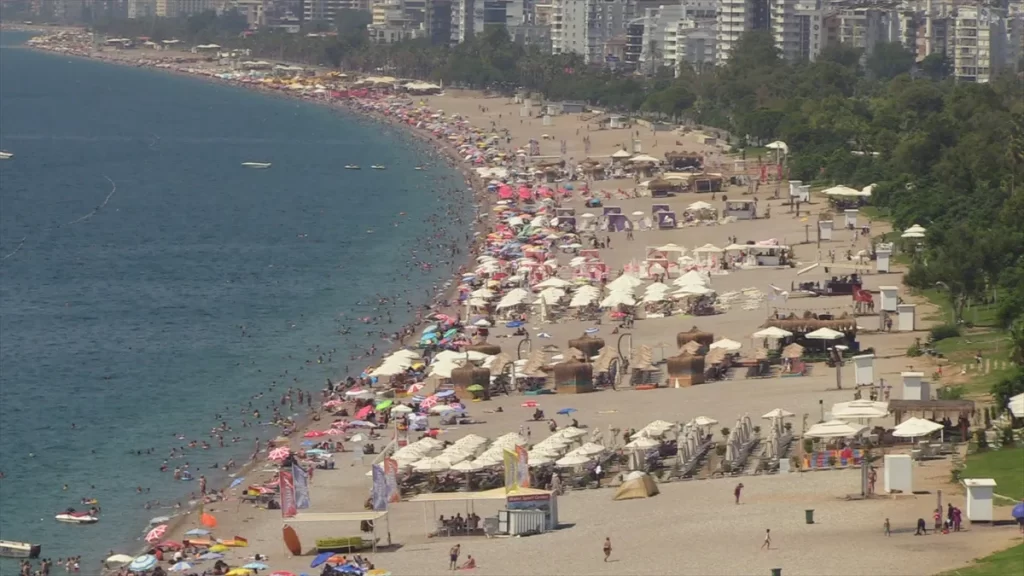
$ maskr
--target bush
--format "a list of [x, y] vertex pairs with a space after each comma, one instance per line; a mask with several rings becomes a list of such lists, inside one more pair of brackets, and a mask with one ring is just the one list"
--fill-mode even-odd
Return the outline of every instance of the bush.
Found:
[[907, 348], [906, 355], [909, 357], [919, 357], [923, 355], [923, 352], [917, 344], [913, 344]]
[[962, 399], [965, 394], [965, 388], [962, 386], [942, 386], [937, 391], [937, 396], [939, 400], [955, 400]]
[[938, 342], [945, 339], [958, 337], [962, 334], [959, 326], [951, 324], [945, 324], [934, 327], [930, 331], [931, 342]]
[[715, 450], [717, 455], [719, 456], [723, 456], [726, 454], [727, 448], [725, 444], [717, 444]]
[[975, 438], [978, 452], [983, 452], [988, 450], [988, 444], [985, 432], [985, 430], [975, 430]]
[[813, 452], [814, 444], [813, 439], [809, 438], [803, 438], [803, 444], [804, 452], [809, 454]]

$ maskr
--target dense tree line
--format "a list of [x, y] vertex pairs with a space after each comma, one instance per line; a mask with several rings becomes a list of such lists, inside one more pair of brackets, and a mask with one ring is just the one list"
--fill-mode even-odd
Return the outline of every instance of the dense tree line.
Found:
[[[643, 77], [585, 65], [579, 54], [552, 55], [512, 41], [503, 29], [492, 29], [453, 48], [416, 40], [381, 46], [368, 44], [364, 21], [345, 17], [332, 38], [310, 38], [305, 35], [261, 32], [244, 38], [221, 33], [222, 44], [249, 47], [257, 57], [297, 61], [351, 70], [442, 81], [452, 85], [506, 92], [523, 89], [557, 100], [579, 100], [608, 109], [669, 118], [724, 129], [736, 146], [758, 145], [778, 138], [789, 144], [789, 178], [822, 184], [834, 183], [857, 187], [876, 184], [872, 203], [889, 214], [898, 231], [916, 223], [929, 229], [924, 245], [915, 249], [907, 283], [918, 288], [942, 287], [948, 297], [957, 323], [969, 302], [996, 303], [1001, 327], [1024, 326], [1024, 146], [1024, 84], [1019, 76], [1007, 74], [988, 84], [957, 83], [949, 78], [950, 63], [940, 56], [930, 56], [919, 63], [899, 44], [880, 44], [870, 56], [844, 46], [830, 47], [814, 62], [784, 62], [768, 33], [755, 32], [745, 35], [725, 66], [683, 67]], [[184, 39], [211, 41], [224, 25], [208, 18], [185, 21]], [[1010, 389], [1024, 391], [1024, 373], [1011, 375]]]

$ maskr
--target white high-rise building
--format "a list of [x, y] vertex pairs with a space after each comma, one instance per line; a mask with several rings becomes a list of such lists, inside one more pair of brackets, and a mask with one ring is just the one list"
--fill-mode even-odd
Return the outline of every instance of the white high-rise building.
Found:
[[1005, 42], [1006, 36], [1005, 19], [988, 8], [975, 6], [959, 6], [956, 11], [953, 35], [953, 73], [958, 81], [979, 82], [989, 82], [992, 78], [1005, 64]]
[[453, 42], [460, 43], [483, 32], [489, 26], [502, 26], [508, 29], [510, 36], [515, 37], [519, 27], [529, 24], [530, 15], [528, 0], [452, 0], [451, 37]]
[[824, 24], [825, 12], [822, 8], [820, 0], [774, 0], [772, 4], [771, 24], [774, 40], [783, 57], [790, 61], [815, 60], [825, 46], [827, 39]]
[[156, 15], [156, 0], [128, 0], [127, 5], [127, 17], [130, 19], [137, 19], [148, 18]]
[[171, 18], [196, 14], [211, 10], [221, 13], [229, 4], [228, 0], [155, 0], [155, 8], [156, 16]]
[[717, 22], [716, 51], [716, 63], [724, 64], [745, 33], [756, 30], [769, 30], [770, 17], [768, 0], [719, 0], [719, 6]]
[[587, 63], [603, 63], [605, 58], [605, 44], [618, 36], [625, 36], [626, 26], [632, 16], [630, 0], [553, 0], [553, 21], [551, 33], [552, 52], [556, 54], [565, 53], [576, 53], [582, 55]]

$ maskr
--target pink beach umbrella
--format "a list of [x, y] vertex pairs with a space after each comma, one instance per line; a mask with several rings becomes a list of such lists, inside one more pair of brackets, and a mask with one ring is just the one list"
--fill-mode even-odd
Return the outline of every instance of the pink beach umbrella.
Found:
[[431, 396], [426, 398], [420, 403], [420, 407], [421, 411], [427, 411], [438, 403], [438, 398], [435, 396]]
[[269, 460], [281, 461], [286, 459], [291, 453], [290, 449], [286, 447], [280, 447], [282, 448], [277, 448], [271, 451], [268, 456]]
[[421, 383], [414, 383], [408, 388], [407, 393], [410, 394], [415, 394], [424, 388], [425, 385]]
[[167, 530], [167, 526], [166, 524], [160, 525], [154, 528], [146, 535], [145, 540], [151, 544], [160, 541], [163, 537]]
[[326, 433], [322, 431], [311, 431], [304, 434], [305, 439], [306, 438], [315, 438], [324, 436]]
[[336, 400], [331, 400], [324, 403], [323, 406], [325, 408], [333, 408], [335, 407], [340, 406], [344, 403], [340, 400], [334, 399]]
[[332, 428], [326, 431], [326, 435], [331, 436], [335, 436], [344, 434], [344, 432], [336, 428]]
[[363, 420], [373, 411], [373, 407], [368, 405], [369, 406], [365, 406], [356, 413], [355, 416], [356, 419]]

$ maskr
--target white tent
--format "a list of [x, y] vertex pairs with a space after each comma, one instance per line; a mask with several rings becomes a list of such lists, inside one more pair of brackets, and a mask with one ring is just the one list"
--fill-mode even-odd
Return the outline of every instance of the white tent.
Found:
[[913, 417], [896, 426], [892, 433], [894, 437], [907, 438], [914, 438], [927, 435], [943, 429], [943, 425], [924, 419]]
[[809, 339], [824, 340], [836, 340], [844, 337], [843, 333], [837, 331], [826, 327], [824, 327], [806, 334], [805, 337]]
[[734, 352], [739, 350], [742, 348], [742, 344], [738, 342], [725, 338], [715, 342], [710, 345], [710, 349], [723, 349], [730, 352]]
[[871, 196], [869, 191], [866, 195], [863, 191], [854, 189], [843, 185], [839, 185], [827, 189], [822, 192], [829, 196], [843, 196], [852, 197]]
[[844, 438], [856, 436], [867, 428], [861, 425], [852, 425], [840, 420], [832, 420], [828, 422], [816, 424], [809, 429], [804, 434], [805, 437], [816, 438]]
[[634, 163], [649, 163], [660, 164], [660, 160], [652, 156], [643, 154], [639, 154], [630, 158], [629, 162]]
[[1010, 398], [1007, 407], [1010, 412], [1016, 417], [1020, 418], [1024, 418], [1024, 392]]
[[777, 327], [769, 327], [754, 333], [751, 335], [755, 338], [769, 338], [780, 339], [789, 337], [793, 335], [793, 333]]

